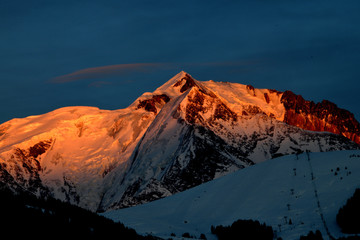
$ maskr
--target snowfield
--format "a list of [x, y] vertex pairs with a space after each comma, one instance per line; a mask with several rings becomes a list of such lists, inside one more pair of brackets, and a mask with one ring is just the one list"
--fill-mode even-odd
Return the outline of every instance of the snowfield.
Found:
[[106, 217], [119, 221], [143, 234], [152, 234], [159, 237], [170, 238], [172, 233], [179, 237], [186, 232], [198, 238], [202, 232], [209, 239], [216, 239], [216, 236], [211, 234], [210, 229], [211, 225], [229, 225], [238, 219], [249, 219], [258, 220], [272, 226], [277, 236], [286, 239], [299, 239], [300, 235], [307, 235], [309, 231], [320, 230], [325, 240], [331, 236], [337, 238], [343, 235], [336, 223], [336, 215], [339, 209], [360, 185], [360, 150], [319, 153], [306, 153], [281, 157], [263, 162], [166, 198], [149, 203], [129, 208], [110, 211], [102, 214]]

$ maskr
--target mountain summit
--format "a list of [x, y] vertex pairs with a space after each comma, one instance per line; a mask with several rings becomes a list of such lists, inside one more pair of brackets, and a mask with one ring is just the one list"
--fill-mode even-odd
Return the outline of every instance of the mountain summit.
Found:
[[283, 92], [266, 89], [256, 89], [252, 86], [226, 82], [198, 81], [186, 72], [181, 72], [151, 93], [144, 93], [127, 108], [113, 111], [102, 110], [92, 107], [64, 107], [43, 115], [11, 120], [0, 125], [0, 184], [16, 191], [27, 191], [39, 196], [49, 195], [94, 211], [101, 211], [132, 206], [168, 196], [254, 164], [279, 156], [307, 151], [317, 152], [350, 149], [358, 149], [360, 140], [360, 126], [352, 114], [327, 101], [315, 104], [289, 91]]

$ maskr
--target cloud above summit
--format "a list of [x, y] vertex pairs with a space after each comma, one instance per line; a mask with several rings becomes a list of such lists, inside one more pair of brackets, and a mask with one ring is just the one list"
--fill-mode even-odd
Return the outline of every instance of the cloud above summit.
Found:
[[120, 64], [105, 66], [96, 67], [83, 69], [67, 74], [56, 77], [51, 79], [50, 82], [55, 83], [65, 83], [72, 82], [85, 79], [97, 79], [106, 77], [121, 76], [129, 74], [136, 72], [148, 72], [165, 65], [167, 65], [163, 63], [135, 63], [131, 64]]
[[111, 65], [88, 68], [78, 70], [71, 73], [59, 76], [53, 78], [48, 82], [60, 84], [73, 82], [88, 79], [98, 79], [114, 77], [119, 77], [128, 76], [132, 74], [147, 73], [159, 71], [166, 69], [171, 69], [179, 71], [194, 68], [199, 68], [216, 67], [221, 68], [234, 67], [240, 69], [258, 64], [258, 61], [231, 61], [227, 62], [205, 62], [171, 63], [142, 63], [120, 64]]

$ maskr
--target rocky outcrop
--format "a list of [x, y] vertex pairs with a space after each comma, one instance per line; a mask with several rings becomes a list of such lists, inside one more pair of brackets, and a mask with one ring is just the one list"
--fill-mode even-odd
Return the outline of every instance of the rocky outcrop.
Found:
[[[173, 87], [177, 87], [181, 85], [182, 84], [183, 84], [180, 90], [181, 94], [182, 93], [186, 91], [194, 86], [196, 86], [195, 80], [188, 74], [184, 74], [186, 75], [180, 80], [176, 83], [175, 83]], [[184, 80], [185, 82], [183, 85]]]
[[249, 94], [253, 96], [256, 96], [255, 89], [252, 85], [246, 85], [246, 88]]
[[163, 94], [159, 95], [155, 95], [151, 98], [150, 99], [140, 100], [138, 105], [137, 108], [138, 109], [143, 108], [147, 111], [152, 112], [155, 114], [157, 114], [157, 107], [160, 108], [166, 103], [170, 101], [170, 99], [167, 95]]
[[269, 93], [264, 93], [264, 97], [267, 103], [269, 104], [270, 102], [270, 98], [268, 94]]
[[355, 142], [360, 144], [360, 125], [357, 121], [352, 113], [344, 109], [338, 108], [337, 105], [329, 101], [325, 100], [319, 103], [315, 103], [312, 101], [305, 100], [301, 95], [297, 95], [290, 91], [285, 91], [282, 96], [281, 100], [286, 110], [285, 116], [283, 121], [288, 124], [299, 127], [306, 130], [317, 131], [324, 131], [342, 135]]
[[18, 191], [26, 191], [34, 194], [40, 196], [45, 196], [49, 194], [49, 191], [47, 187], [43, 185], [40, 176], [40, 172], [43, 170], [40, 164], [39, 160], [39, 156], [43, 154], [51, 147], [52, 139], [45, 141], [41, 141], [27, 149], [16, 148], [10, 158], [7, 163], [0, 163], [0, 186], [5, 187]]
[[232, 122], [236, 121], [238, 117], [236, 113], [233, 111], [217, 97], [214, 93], [207, 89], [195, 87], [188, 95], [188, 102], [185, 109], [186, 114], [185, 118], [188, 122], [192, 124], [196, 122], [204, 123], [203, 115], [208, 113], [212, 115], [211, 119], [214, 120], [210, 122], [212, 122], [220, 119], [224, 121], [228, 121]]

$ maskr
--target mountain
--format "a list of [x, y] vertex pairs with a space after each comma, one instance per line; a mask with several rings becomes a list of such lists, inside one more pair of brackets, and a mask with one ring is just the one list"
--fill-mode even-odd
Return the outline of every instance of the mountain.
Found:
[[284, 92], [266, 89], [256, 89], [252, 86], [226, 82], [198, 81], [185, 72], [181, 72], [150, 94], [144, 93], [127, 108], [113, 111], [102, 110], [92, 107], [66, 107], [41, 115], [18, 119], [14, 119], [0, 125], [0, 184], [15, 191], [31, 192], [37, 196], [51, 196], [94, 211], [101, 211], [132, 206], [169, 196], [235, 171], [275, 157], [307, 151], [315, 152], [354, 149], [359, 149], [359, 124], [350, 112], [337, 108], [335, 104], [325, 101], [318, 105], [288, 91]]
[[198, 237], [203, 233], [207, 239], [218, 239], [211, 232], [211, 226], [228, 226], [238, 219], [253, 219], [272, 227], [275, 233], [275, 238], [290, 239], [299, 239], [301, 235], [305, 236], [311, 231], [319, 230], [325, 239], [337, 239], [348, 235], [342, 233], [336, 222], [336, 216], [339, 210], [354, 193], [360, 182], [360, 150], [353, 151], [342, 151], [322, 153], [304, 153], [276, 158], [236, 172], [166, 198], [139, 206], [105, 212], [103, 215], [115, 221], [119, 221], [141, 233], [150, 233], [166, 239], [175, 235], [179, 237], [185, 233]]

